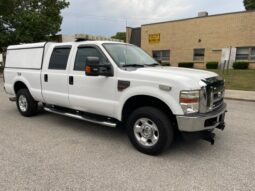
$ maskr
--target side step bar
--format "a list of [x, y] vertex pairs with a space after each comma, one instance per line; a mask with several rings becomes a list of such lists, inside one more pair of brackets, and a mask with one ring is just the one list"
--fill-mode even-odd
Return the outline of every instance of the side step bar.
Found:
[[51, 108], [45, 107], [44, 106], [44, 110], [48, 112], [65, 116], [70, 117], [77, 119], [78, 119], [89, 122], [102, 125], [110, 127], [115, 127], [118, 125], [115, 122], [105, 121], [98, 120], [87, 117], [81, 115], [70, 113], [63, 111]]

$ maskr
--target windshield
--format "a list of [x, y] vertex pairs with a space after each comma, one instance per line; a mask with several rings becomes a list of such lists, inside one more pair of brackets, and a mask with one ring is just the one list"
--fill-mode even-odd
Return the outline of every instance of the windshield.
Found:
[[108, 43], [110, 44], [105, 44], [103, 45], [108, 52], [117, 64], [121, 67], [130, 66], [141, 66], [157, 64], [157, 62], [140, 48], [133, 45], [125, 44], [119, 44], [111, 43], [113, 44]]

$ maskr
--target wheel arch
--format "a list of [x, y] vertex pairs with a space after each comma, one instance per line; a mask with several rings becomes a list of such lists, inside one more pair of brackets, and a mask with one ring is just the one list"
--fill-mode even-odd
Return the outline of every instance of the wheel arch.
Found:
[[28, 86], [22, 81], [19, 80], [15, 82], [13, 87], [15, 94], [16, 96], [18, 92], [18, 91], [22, 89], [28, 89], [29, 90]]
[[145, 95], [136, 95], [127, 99], [122, 107], [121, 118], [124, 123], [127, 119], [130, 113], [136, 109], [145, 106], [151, 106], [159, 109], [163, 111], [170, 119], [173, 124], [173, 126], [175, 126], [177, 125], [176, 118], [171, 109], [165, 102], [160, 99], [153, 96]]

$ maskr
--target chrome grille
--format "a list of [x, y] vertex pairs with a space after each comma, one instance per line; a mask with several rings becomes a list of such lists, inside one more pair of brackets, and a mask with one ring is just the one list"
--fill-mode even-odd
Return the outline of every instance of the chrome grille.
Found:
[[206, 86], [202, 88], [201, 95], [200, 107], [200, 111], [201, 113], [205, 113], [213, 110], [216, 109], [222, 105], [224, 101], [224, 81], [218, 77], [212, 77], [214, 78], [210, 78], [203, 80], [202, 80], [205, 84], [206, 82]]
[[221, 106], [224, 100], [224, 84], [222, 84], [222, 85], [218, 87], [214, 87], [213, 92], [212, 108], [213, 109], [217, 108], [217, 107]]

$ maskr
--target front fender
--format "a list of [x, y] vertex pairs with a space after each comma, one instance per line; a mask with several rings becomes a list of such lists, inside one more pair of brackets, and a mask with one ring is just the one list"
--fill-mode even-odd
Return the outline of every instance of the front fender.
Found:
[[148, 96], [156, 98], [160, 100], [166, 104], [169, 107], [173, 114], [178, 115], [184, 114], [183, 113], [183, 112], [179, 103], [176, 99], [177, 98], [178, 100], [179, 96], [179, 92], [171, 91], [165, 91], [158, 89], [160, 88], [144, 86], [140, 86], [138, 87], [133, 87], [128, 89], [124, 91], [120, 98], [119, 102], [119, 106], [116, 112], [117, 119], [120, 120], [122, 119], [122, 114], [123, 108], [127, 100], [135, 96], [139, 96], [143, 95], [144, 96]]

